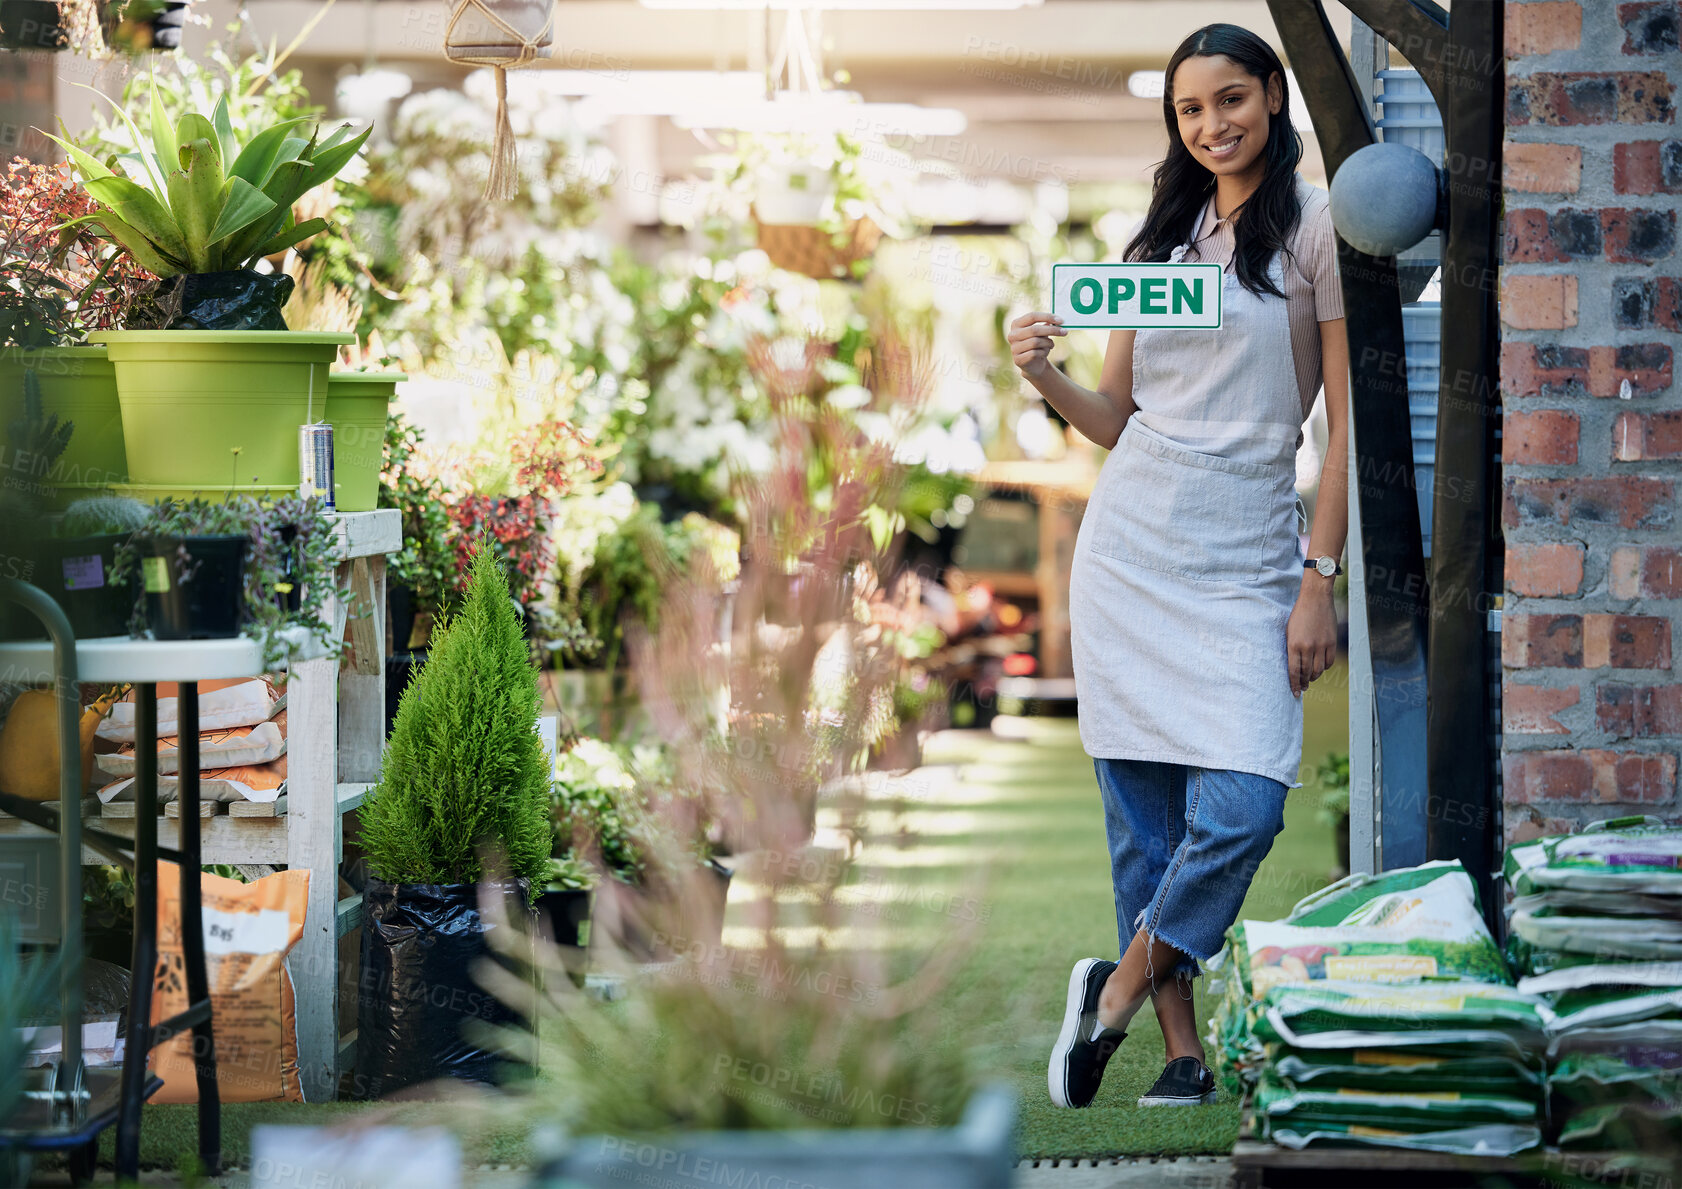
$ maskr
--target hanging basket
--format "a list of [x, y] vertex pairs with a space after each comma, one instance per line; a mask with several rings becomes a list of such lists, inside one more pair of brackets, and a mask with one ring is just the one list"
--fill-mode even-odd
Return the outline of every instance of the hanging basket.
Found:
[[[882, 229], [867, 215], [847, 221], [843, 229], [843, 237], [832, 237], [830, 232], [813, 225], [768, 223], [760, 220], [756, 215], [757, 244], [777, 267], [819, 279], [853, 279], [852, 264], [872, 256], [882, 235]], [[835, 238], [842, 238], [841, 246], [836, 245]]]
[[497, 99], [496, 130], [486, 196], [494, 200], [512, 199], [517, 189], [517, 160], [512, 129], [507, 110], [506, 70], [527, 66], [536, 59], [549, 57], [553, 49], [553, 0], [451, 0], [451, 13], [445, 30], [444, 49], [451, 62], [487, 66], [494, 69]]

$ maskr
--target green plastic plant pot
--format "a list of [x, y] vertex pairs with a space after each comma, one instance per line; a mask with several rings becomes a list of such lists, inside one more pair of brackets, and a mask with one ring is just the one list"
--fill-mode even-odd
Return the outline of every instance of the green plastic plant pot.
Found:
[[89, 337], [105, 344], [115, 371], [131, 483], [150, 487], [218, 491], [244, 486], [296, 488], [300, 480], [298, 427], [325, 418], [329, 368], [340, 346], [354, 341], [354, 334], [329, 332], [153, 330], [103, 331]]
[[104, 346], [63, 346], [28, 350], [16, 347], [0, 347], [0, 427], [8, 426], [23, 416], [25, 408], [25, 373], [33, 370], [39, 382], [43, 413], [74, 425], [66, 450], [52, 466], [36, 474], [37, 467], [8, 453], [6, 467], [24, 466], [31, 472], [27, 479], [42, 486], [41, 494], [53, 505], [55, 489], [96, 490], [127, 479], [125, 444], [114, 369]]
[[377, 506], [388, 407], [398, 384], [408, 378], [404, 372], [346, 372], [329, 374], [326, 418], [333, 426], [335, 505], [339, 512], [370, 511]]

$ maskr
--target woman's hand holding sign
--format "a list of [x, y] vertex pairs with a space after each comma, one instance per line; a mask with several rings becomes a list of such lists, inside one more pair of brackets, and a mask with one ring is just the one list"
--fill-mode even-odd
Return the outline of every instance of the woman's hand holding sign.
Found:
[[1013, 361], [1025, 378], [1032, 382], [1039, 378], [1048, 368], [1048, 357], [1054, 346], [1052, 335], [1067, 335], [1068, 331], [1061, 326], [1061, 320], [1048, 313], [1035, 311], [1021, 315], [1011, 323], [1006, 336], [1011, 348]]

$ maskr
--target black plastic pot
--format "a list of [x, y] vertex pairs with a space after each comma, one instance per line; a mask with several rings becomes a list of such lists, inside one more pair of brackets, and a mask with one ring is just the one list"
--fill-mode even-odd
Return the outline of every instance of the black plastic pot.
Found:
[[[244, 574], [249, 538], [244, 535], [215, 535], [211, 536], [146, 538], [140, 543], [142, 584], [147, 624], [157, 640], [217, 639], [238, 636], [245, 617]], [[184, 549], [188, 559], [182, 563], [179, 550]]]
[[127, 634], [138, 590], [133, 576], [121, 581], [113, 579], [117, 548], [128, 539], [127, 534], [108, 534], [84, 537], [46, 540], [39, 545], [35, 582], [56, 600], [65, 612], [78, 639]]
[[588, 889], [557, 889], [545, 891], [539, 895], [536, 905], [540, 928], [561, 950], [561, 960], [573, 984], [583, 987], [587, 969], [592, 892]]
[[0, 0], [0, 48], [15, 50], [33, 50], [54, 52], [65, 49], [69, 43], [68, 31], [62, 22], [63, 16], [59, 0]]
[[277, 591], [275, 597], [276, 606], [285, 613], [294, 613], [300, 609], [302, 602], [302, 586], [300, 577], [303, 567], [296, 540], [298, 530], [296, 524], [286, 524], [278, 528], [284, 560], [281, 568], [283, 577], [290, 589], [283, 592]]
[[294, 288], [294, 278], [284, 273], [263, 274], [249, 269], [197, 274], [181, 274], [160, 281], [157, 293], [158, 306], [167, 314], [167, 329], [240, 330], [287, 330], [282, 311]]
[[414, 592], [412, 588], [388, 580], [387, 593], [390, 622], [390, 640], [393, 652], [406, 652], [413, 631], [416, 609]]
[[[506, 1080], [518, 1069], [495, 1052], [481, 1047], [464, 1031], [467, 1024], [514, 1026], [520, 1021], [515, 1011], [477, 983], [472, 966], [492, 955], [485, 937], [490, 927], [480, 914], [478, 885], [391, 884], [372, 877], [365, 888], [361, 978], [358, 994], [357, 1086], [360, 1097], [379, 1098], [406, 1087], [445, 1077], [490, 1084]], [[511, 919], [527, 918], [527, 935], [534, 931], [527, 906], [527, 881], [510, 879], [488, 887], [502, 896]]]

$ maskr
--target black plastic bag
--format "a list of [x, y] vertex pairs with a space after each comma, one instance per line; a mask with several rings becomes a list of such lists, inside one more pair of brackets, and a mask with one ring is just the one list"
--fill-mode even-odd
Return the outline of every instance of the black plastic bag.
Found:
[[[490, 953], [485, 934], [489, 926], [480, 914], [478, 885], [391, 884], [371, 877], [364, 891], [362, 966], [358, 996], [357, 1096], [377, 1099], [402, 1088], [446, 1076], [466, 1081], [492, 1083], [505, 1080], [511, 1064], [497, 1052], [479, 1048], [464, 1032], [464, 1025], [475, 1020], [492, 1025], [519, 1025], [521, 1016], [476, 982], [471, 968]], [[522, 921], [528, 938], [536, 932], [529, 915], [527, 880], [507, 880], [489, 886], [504, 896], [510, 920]]]
[[154, 299], [165, 317], [164, 328], [186, 330], [288, 330], [281, 312], [296, 286], [292, 277], [283, 273], [262, 274], [248, 269], [196, 274], [182, 274], [160, 281]]

